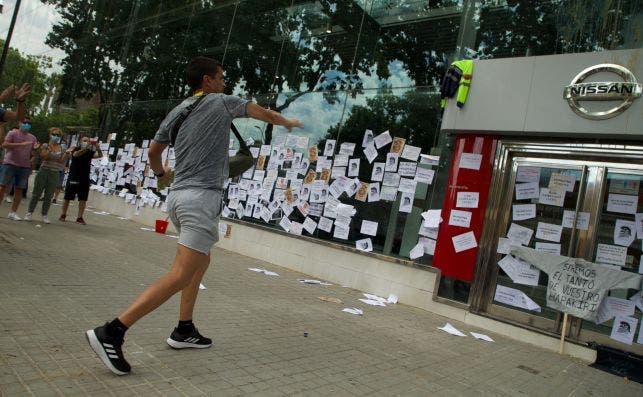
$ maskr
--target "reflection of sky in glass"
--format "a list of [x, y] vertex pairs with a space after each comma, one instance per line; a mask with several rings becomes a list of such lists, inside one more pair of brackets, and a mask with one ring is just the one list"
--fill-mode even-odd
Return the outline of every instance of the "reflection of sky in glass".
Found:
[[[389, 63], [388, 67], [390, 74], [389, 79], [380, 79], [375, 73], [376, 64], [371, 69], [371, 75], [361, 72], [357, 75], [364, 86], [364, 95], [358, 95], [354, 98], [348, 98], [348, 105], [344, 110], [344, 104], [347, 96], [347, 92], [335, 92], [338, 101], [331, 103], [324, 98], [323, 93], [317, 91], [304, 94], [291, 103], [282, 113], [286, 117], [300, 119], [304, 124], [305, 130], [295, 129], [293, 133], [302, 136], [309, 136], [311, 145], [324, 138], [330, 127], [334, 127], [341, 121], [345, 121], [351, 114], [352, 106], [367, 106], [366, 99], [375, 96], [380, 88], [413, 87], [415, 83], [409, 76], [404, 64], [397, 60]], [[238, 127], [244, 128], [244, 135], [250, 136], [256, 139], [262, 139], [261, 131], [265, 130], [265, 123], [253, 120], [235, 121]], [[333, 70], [326, 72], [326, 79], [345, 78], [347, 74]], [[295, 93], [292, 92], [279, 94], [277, 102], [278, 106], [284, 103], [285, 99]], [[281, 127], [275, 127], [273, 136], [285, 134], [286, 130]], [[243, 84], [238, 84], [234, 91], [235, 95], [247, 94], [239, 87]], [[402, 95], [404, 91], [396, 91], [396, 95]]]

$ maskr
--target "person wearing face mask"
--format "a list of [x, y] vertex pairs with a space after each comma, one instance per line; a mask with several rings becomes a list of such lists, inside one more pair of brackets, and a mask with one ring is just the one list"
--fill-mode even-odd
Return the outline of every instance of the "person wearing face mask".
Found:
[[35, 209], [39, 199], [44, 194], [44, 198], [42, 206], [42, 221], [47, 224], [50, 223], [47, 215], [50, 207], [54, 191], [59, 181], [59, 171], [63, 170], [69, 154], [72, 150], [67, 150], [61, 145], [62, 135], [62, 131], [56, 127], [49, 128], [49, 135], [50, 139], [48, 144], [42, 144], [40, 147], [41, 166], [36, 175], [31, 198], [27, 212], [24, 219], [27, 221], [32, 221], [32, 214]]
[[16, 213], [18, 209], [28, 182], [32, 170], [30, 161], [32, 152], [38, 142], [35, 136], [30, 133], [31, 129], [31, 120], [24, 118], [19, 125], [19, 129], [12, 129], [6, 136], [2, 145], [6, 152], [3, 160], [2, 175], [0, 179], [0, 204], [8, 191], [14, 186], [14, 197], [8, 218], [13, 220], [20, 221], [21, 219]]
[[91, 162], [93, 158], [99, 158], [103, 156], [98, 143], [90, 143], [89, 138], [85, 135], [81, 137], [79, 146], [73, 149], [71, 156], [71, 160], [67, 182], [65, 189], [63, 206], [61, 215], [59, 220], [65, 222], [66, 216], [70, 201], [78, 197], [79, 204], [76, 222], [85, 226], [86, 223], [83, 218], [90, 186], [90, 180]]

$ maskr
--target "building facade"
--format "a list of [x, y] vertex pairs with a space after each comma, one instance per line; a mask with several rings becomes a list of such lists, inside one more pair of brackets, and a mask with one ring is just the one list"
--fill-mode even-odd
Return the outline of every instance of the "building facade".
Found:
[[[639, 278], [636, 287], [612, 289], [601, 307], [597, 302], [592, 309], [600, 314], [595, 322], [573, 316], [566, 326], [566, 338], [582, 344], [591, 342], [641, 354], [641, 292], [643, 220], [643, 192], [640, 187], [643, 175], [643, 102], [640, 98], [643, 53], [640, 49], [479, 61], [475, 62], [476, 84], [472, 86], [466, 108], [448, 107], [442, 125], [443, 131], [455, 135], [456, 141], [442, 217], [450, 220], [452, 211], [458, 211], [457, 196], [479, 191], [481, 206], [467, 210], [474, 213], [471, 227], [480, 245], [476, 252], [455, 252], [451, 238], [470, 230], [447, 223], [441, 225], [433, 265], [460, 282], [472, 283], [466, 303], [472, 312], [558, 336], [563, 330], [563, 313], [548, 306], [547, 301], [562, 300], [575, 308], [592, 305], [592, 277], [586, 275], [570, 281], [565, 293], [557, 295], [551, 289], [554, 275], [514, 260], [509, 251], [510, 245], [523, 245], [544, 253], [584, 259], [597, 265], [591, 269], [617, 270], [621, 276]], [[461, 163], [472, 153], [478, 153], [483, 160], [478, 170], [463, 169]], [[607, 283], [607, 275], [595, 281]], [[612, 310], [616, 305], [624, 310]]]
[[[599, 244], [606, 244], [617, 221], [631, 221], [607, 211], [609, 194], [632, 193], [640, 178], [641, 99], [613, 119], [598, 121], [579, 117], [563, 99], [563, 89], [583, 68], [605, 62], [626, 66], [641, 81], [642, 3], [631, 0], [511, 0], [409, 0], [155, 1], [131, 0], [128, 8], [113, 9], [111, 2], [89, 2], [88, 16], [110, 16], [89, 18], [66, 61], [65, 74], [74, 78], [96, 68], [83, 44], [101, 42], [105, 51], [94, 55], [111, 72], [102, 77], [102, 129], [118, 134], [118, 145], [150, 139], [165, 114], [189, 93], [183, 79], [184, 66], [195, 54], [217, 58], [224, 64], [228, 93], [243, 96], [302, 121], [305, 128], [284, 155], [309, 161], [309, 148], [316, 146], [321, 157], [330, 142], [337, 148], [327, 160], [336, 161], [342, 144], [356, 144], [347, 161], [359, 160], [358, 172], [349, 176], [382, 189], [383, 181], [374, 180], [375, 164], [388, 162], [392, 147], [384, 146], [372, 160], [362, 149], [366, 130], [377, 136], [385, 132], [424, 154], [405, 167], [423, 171], [425, 180], [414, 185], [411, 193], [397, 191], [381, 200], [358, 200], [354, 194], [339, 197], [340, 202], [356, 209], [340, 233], [315, 227], [312, 233], [296, 225], [294, 232], [358, 248], [355, 242], [369, 238], [374, 252], [398, 258], [413, 258], [418, 266], [434, 266], [443, 270], [439, 295], [446, 300], [459, 302], [472, 311], [554, 335], [561, 332], [561, 317], [543, 304], [548, 278], [543, 274], [528, 292], [498, 268], [497, 244], [512, 225], [512, 205], [535, 204], [538, 217], [528, 218], [535, 233], [539, 223], [561, 224], [565, 211], [590, 214], [588, 230], [561, 229], [559, 253], [594, 260]], [[232, 181], [244, 194], [226, 199], [230, 216], [283, 231], [310, 218], [318, 225], [325, 212], [309, 217], [296, 208], [275, 208], [267, 219], [253, 213], [260, 202], [263, 208], [293, 189], [292, 180], [304, 179], [279, 163], [275, 177], [285, 179], [285, 185], [271, 188], [270, 196], [256, 201], [247, 215], [249, 182]], [[540, 168], [539, 189], [554, 175], [575, 175], [574, 189], [554, 211], [537, 203], [512, 201], [514, 185], [523, 176], [525, 167]], [[450, 63], [462, 59], [475, 60], [469, 98], [462, 109], [450, 101], [443, 115], [440, 105], [440, 83]], [[258, 152], [263, 144], [287, 148], [287, 131], [242, 119], [235, 123], [244, 137], [253, 139]], [[612, 322], [597, 326], [573, 319], [569, 337], [580, 343], [593, 340], [638, 352], [640, 346], [615, 343], [609, 337]], [[539, 314], [494, 301], [496, 284], [523, 291], [543, 309]], [[466, 229], [449, 228], [451, 211], [463, 191], [480, 193]], [[455, 253], [451, 239], [471, 228], [477, 247]], [[482, 155], [477, 170], [485, 175], [457, 171], [464, 152]], [[641, 239], [634, 240], [638, 248], [627, 247], [625, 269], [638, 272]], [[441, 209], [443, 221], [439, 228], [424, 229], [423, 212]], [[76, 79], [69, 79], [62, 97], [83, 91]], [[364, 221], [377, 223], [374, 232], [363, 233]], [[258, 179], [254, 173], [242, 179], [264, 183], [267, 172]], [[329, 183], [350, 171], [337, 169]], [[323, 168], [310, 162], [320, 179]]]

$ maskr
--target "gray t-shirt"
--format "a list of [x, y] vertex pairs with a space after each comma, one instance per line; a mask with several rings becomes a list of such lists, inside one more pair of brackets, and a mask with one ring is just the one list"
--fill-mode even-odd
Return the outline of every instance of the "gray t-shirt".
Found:
[[547, 306], [589, 321], [596, 321], [599, 306], [610, 289], [633, 289], [640, 290], [643, 276], [623, 271], [613, 266], [604, 266], [589, 262], [581, 258], [573, 258], [540, 252], [530, 248], [517, 246], [511, 246], [511, 254], [537, 267], [548, 274]]
[[[224, 182], [228, 177], [229, 171], [229, 159], [228, 154], [230, 135], [230, 127], [233, 119], [247, 116], [246, 110], [248, 101], [238, 97], [221, 94], [208, 94], [188, 116], [179, 129], [174, 148], [176, 161], [174, 181], [171, 187], [173, 191], [190, 188], [213, 189], [222, 190]], [[189, 97], [171, 111], [162, 122], [154, 138], [155, 142], [162, 144], [169, 144], [173, 125], [182, 110], [197, 100], [197, 97]]]

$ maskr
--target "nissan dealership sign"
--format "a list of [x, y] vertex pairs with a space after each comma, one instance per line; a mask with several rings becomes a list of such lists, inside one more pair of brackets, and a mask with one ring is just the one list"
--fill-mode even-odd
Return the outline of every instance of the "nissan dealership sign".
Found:
[[[638, 83], [635, 76], [626, 68], [622, 66], [614, 64], [600, 64], [586, 68], [572, 79], [571, 84], [564, 89], [564, 96], [572, 110], [580, 116], [588, 119], [597, 120], [602, 120], [614, 117], [622, 113], [632, 104], [634, 100], [640, 97], [643, 90], [642, 85]], [[590, 110], [581, 105], [580, 101], [619, 101], [620, 103], [613, 107], [602, 110]], [[583, 82], [589, 77], [600, 72], [608, 72], [620, 77], [620, 81], [597, 81]]]

